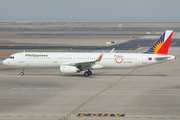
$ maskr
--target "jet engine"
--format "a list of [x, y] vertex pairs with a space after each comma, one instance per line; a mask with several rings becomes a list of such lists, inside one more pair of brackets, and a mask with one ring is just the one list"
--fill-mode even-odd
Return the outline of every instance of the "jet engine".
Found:
[[76, 67], [74, 66], [62, 65], [60, 67], [60, 72], [63, 73], [77, 73], [81, 71]]

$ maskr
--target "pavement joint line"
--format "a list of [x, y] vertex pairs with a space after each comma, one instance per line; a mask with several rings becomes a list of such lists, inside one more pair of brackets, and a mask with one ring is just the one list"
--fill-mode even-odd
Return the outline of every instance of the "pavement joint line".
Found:
[[0, 115], [0, 119], [2, 117], [65, 117], [63, 116], [38, 116], [28, 115], [30, 116], [24, 115], [26, 116], [20, 115]]
[[137, 47], [138, 48], [140, 46], [135, 46], [132, 48], [128, 50], [130, 51], [135, 48]]
[[178, 42], [180, 39], [172, 43], [171, 45], [177, 44], [175, 43]]
[[101, 91], [90, 98], [78, 107], [66, 116], [68, 116], [68, 117], [74, 113], [83, 106], [91, 100], [100, 94], [109, 89], [115, 85], [121, 80], [136, 70], [137, 68], [133, 69], [132, 71], [125, 75], [114, 83], [109, 86]]
[[143, 118], [148, 119], [146, 118], [151, 119], [180, 119], [180, 117], [126, 117], [128, 116], [122, 118], [140, 118], [140, 119], [142, 118], [145, 119]]
[[156, 42], [151, 42], [153, 43], [151, 43], [147, 45], [152, 45]]

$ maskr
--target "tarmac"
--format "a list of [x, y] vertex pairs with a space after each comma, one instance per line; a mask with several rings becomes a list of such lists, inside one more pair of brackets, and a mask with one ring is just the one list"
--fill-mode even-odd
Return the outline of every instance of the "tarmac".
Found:
[[[88, 77], [83, 77], [83, 72], [76, 74], [63, 74], [59, 73], [59, 68], [48, 69], [25, 69], [25, 75], [20, 77], [21, 68], [12, 68], [2, 65], [2, 61], [1, 59], [0, 66], [0, 120], [85, 120], [107, 120], [111, 119], [116, 120], [116, 119], [129, 120], [143, 120], [180, 119], [180, 53], [179, 49], [170, 49], [169, 54], [176, 56], [176, 60], [150, 66], [140, 68], [128, 69], [107, 69], [93, 70], [92, 76]], [[138, 49], [131, 52], [140, 52], [147, 48], [138, 48]], [[124, 50], [116, 51], [117, 52], [129, 52]]]

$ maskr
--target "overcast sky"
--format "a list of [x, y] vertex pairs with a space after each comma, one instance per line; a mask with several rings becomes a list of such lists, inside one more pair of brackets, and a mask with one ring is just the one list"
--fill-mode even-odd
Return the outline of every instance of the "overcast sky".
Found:
[[180, 21], [180, 0], [0, 0], [0, 20], [69, 20], [71, 15], [76, 21]]

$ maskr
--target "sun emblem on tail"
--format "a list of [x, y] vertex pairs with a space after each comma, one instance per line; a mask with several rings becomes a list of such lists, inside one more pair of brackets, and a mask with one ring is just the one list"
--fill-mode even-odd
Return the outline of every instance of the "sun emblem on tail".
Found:
[[164, 40], [163, 42], [162, 38], [161, 38], [155, 43], [154, 44], [152, 47], [153, 53], [156, 54], [162, 46], [164, 44]]

